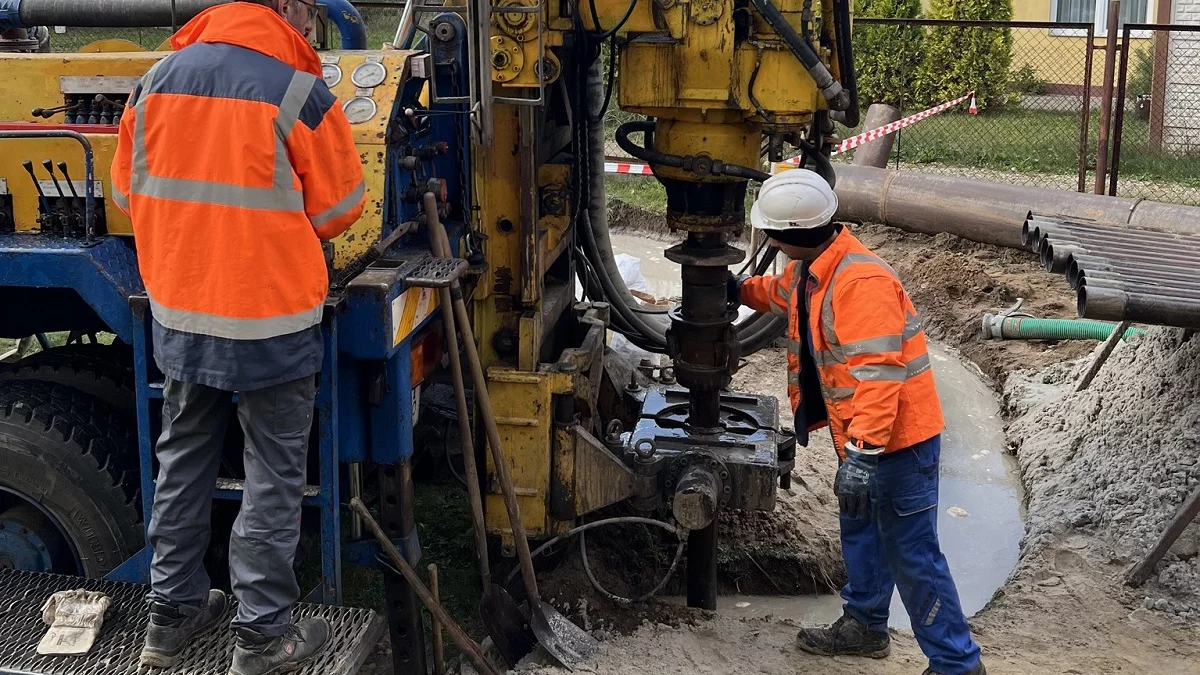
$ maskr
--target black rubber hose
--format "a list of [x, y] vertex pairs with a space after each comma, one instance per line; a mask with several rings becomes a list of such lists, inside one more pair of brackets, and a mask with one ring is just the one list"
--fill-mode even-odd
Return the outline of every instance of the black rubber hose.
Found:
[[838, 62], [842, 87], [849, 93], [850, 105], [845, 111], [835, 111], [833, 118], [848, 127], [853, 128], [860, 124], [860, 112], [856, 73], [854, 62], [851, 34], [850, 0], [833, 0], [834, 10], [834, 24]]
[[[664, 153], [654, 150], [649, 143], [645, 146], [638, 146], [628, 137], [632, 133], [652, 134], [655, 128], [655, 122], [647, 120], [635, 120], [620, 125], [615, 132], [615, 140], [626, 153], [653, 166], [664, 166], [691, 171], [691, 164], [694, 158]], [[711, 175], [723, 175], [762, 182], [770, 178], [770, 174], [760, 170], [735, 164], [726, 163], [714, 158], [711, 162]]]
[[805, 161], [811, 159], [815, 167], [816, 172], [829, 183], [830, 187], [835, 187], [836, 181], [836, 172], [829, 157], [824, 154], [820, 148], [805, 140], [801, 140], [799, 147], [803, 150]]
[[832, 109], [846, 111], [850, 105], [850, 96], [834, 78], [814, 50], [796, 31], [789, 23], [777, 7], [769, 0], [751, 0], [755, 7], [776, 33], [782, 38], [789, 48], [805, 67]]

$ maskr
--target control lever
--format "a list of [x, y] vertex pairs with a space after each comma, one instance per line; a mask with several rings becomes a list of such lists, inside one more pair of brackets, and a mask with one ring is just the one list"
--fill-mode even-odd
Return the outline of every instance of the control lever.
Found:
[[[64, 205], [66, 214], [64, 218], [65, 229], [64, 233], [69, 234], [79, 222], [79, 215], [76, 210], [76, 199], [67, 200], [66, 195], [63, 191], [54, 171], [54, 163], [49, 159], [43, 160], [43, 167], [47, 170]], [[70, 183], [68, 178], [68, 184], [72, 192], [75, 192], [74, 188]]]
[[21, 165], [31, 177], [38, 195], [44, 214], [39, 217], [39, 226], [45, 227], [44, 219], [52, 219], [52, 215], [48, 201], [36, 176], [32, 161], [28, 160], [24, 160]]
[[118, 125], [122, 116], [126, 105], [108, 98], [101, 94], [97, 94], [94, 101], [102, 107], [102, 113], [99, 120], [100, 124], [109, 124]]
[[84, 102], [80, 101], [75, 103], [51, 108], [35, 108], [30, 112], [33, 116], [48, 119], [61, 112], [71, 112], [82, 107]]
[[53, 171], [53, 162], [49, 159], [45, 159], [42, 164], [44, 168], [46, 168], [55, 187], [60, 201], [58, 203], [59, 207], [56, 211], [57, 217], [62, 227], [62, 231], [64, 235], [68, 233], [69, 227], [69, 208], [65, 208], [66, 196], [62, 190], [57, 178]]

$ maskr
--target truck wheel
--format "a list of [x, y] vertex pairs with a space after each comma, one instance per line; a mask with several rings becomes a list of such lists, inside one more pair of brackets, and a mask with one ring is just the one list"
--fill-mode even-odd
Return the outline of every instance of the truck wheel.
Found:
[[31, 355], [16, 362], [0, 368], [0, 383], [11, 381], [37, 381], [60, 384], [96, 398], [127, 419], [131, 426], [136, 420], [136, 414], [133, 369], [126, 361], [120, 347], [87, 344], [58, 347]]
[[33, 380], [0, 382], [0, 568], [32, 569], [93, 577], [103, 576], [143, 547], [136, 438], [129, 421], [98, 400], [65, 386]]

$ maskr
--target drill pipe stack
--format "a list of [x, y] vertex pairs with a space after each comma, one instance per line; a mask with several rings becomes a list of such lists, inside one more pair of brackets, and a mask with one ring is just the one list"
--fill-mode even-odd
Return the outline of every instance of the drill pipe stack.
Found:
[[1141, 230], [1043, 217], [1030, 214], [1022, 229], [1022, 246], [1038, 254], [1047, 271], [1064, 274], [1077, 295], [1077, 313], [1082, 318], [1112, 321], [1124, 321], [1200, 329], [1200, 236]]

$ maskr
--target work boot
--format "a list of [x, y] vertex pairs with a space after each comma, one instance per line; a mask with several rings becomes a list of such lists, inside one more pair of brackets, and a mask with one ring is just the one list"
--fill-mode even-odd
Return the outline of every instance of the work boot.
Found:
[[[986, 675], [987, 673], [986, 669], [980, 660], [974, 668], [967, 673], [967, 675]], [[927, 668], [923, 673], [923, 675], [945, 675], [936, 671], [931, 668]]]
[[884, 658], [890, 654], [890, 636], [886, 633], [876, 633], [850, 615], [845, 614], [829, 627], [817, 628], [802, 628], [797, 635], [797, 644], [800, 649], [809, 653], [824, 656], [860, 656], [872, 658]]
[[228, 675], [267, 675], [295, 670], [304, 662], [317, 655], [326, 646], [331, 630], [329, 623], [323, 618], [306, 618], [288, 626], [281, 636], [268, 638], [249, 628], [238, 628], [234, 630], [237, 637], [232, 664]]
[[193, 638], [209, 630], [219, 622], [227, 610], [228, 600], [222, 590], [210, 590], [205, 604], [194, 613], [188, 612], [179, 606], [155, 600], [150, 601], [150, 614], [145, 641], [140, 657], [140, 665], [156, 668], [169, 668], [175, 666], [183, 650], [192, 643]]

